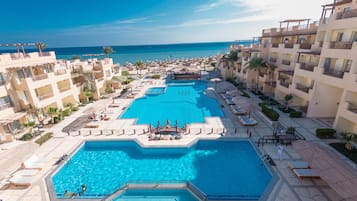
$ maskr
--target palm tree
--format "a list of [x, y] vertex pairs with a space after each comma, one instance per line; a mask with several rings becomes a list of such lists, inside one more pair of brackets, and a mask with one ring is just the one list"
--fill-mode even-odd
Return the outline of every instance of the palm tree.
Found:
[[51, 123], [54, 124], [54, 117], [57, 113], [58, 108], [54, 107], [50, 107], [49, 109], [48, 107], [47, 115], [48, 113], [51, 117]]
[[288, 109], [289, 104], [293, 98], [293, 95], [291, 94], [287, 94], [284, 98], [284, 102], [286, 106], [285, 110], [287, 111]]
[[143, 62], [139, 60], [139, 62], [138, 60], [135, 64], [137, 72], [138, 75], [138, 69], [140, 72], [140, 77], [141, 75], [141, 71], [143, 68], [144, 63]]
[[257, 71], [258, 71], [257, 76], [257, 81], [255, 91], [257, 94], [259, 87], [259, 75], [261, 71], [263, 68], [267, 68], [267, 64], [266, 63], [263, 59], [264, 58], [259, 57], [255, 57], [253, 58], [246, 64], [249, 69], [253, 69]]
[[89, 102], [89, 98], [93, 97], [93, 94], [97, 89], [95, 85], [94, 81], [93, 81], [89, 79], [88, 79], [84, 81], [82, 86], [82, 90], [87, 99], [87, 102]]
[[47, 44], [43, 42], [39, 42], [35, 44], [39, 51], [40, 56], [44, 55], [42, 54], [44, 53], [42, 53], [45, 48], [47, 48]]
[[110, 46], [104, 46], [103, 49], [103, 51], [106, 57], [108, 58], [110, 56], [108, 55], [114, 52], [112, 47]]

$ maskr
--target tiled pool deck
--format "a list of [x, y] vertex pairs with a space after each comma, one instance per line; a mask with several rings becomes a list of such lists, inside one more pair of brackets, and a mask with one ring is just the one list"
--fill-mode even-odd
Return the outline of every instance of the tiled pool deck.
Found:
[[[115, 102], [119, 107], [108, 108], [107, 112], [111, 119], [107, 121], [98, 121], [94, 123], [100, 126], [95, 129], [81, 129], [80, 135], [76, 132], [66, 133], [62, 132], [63, 128], [81, 116], [96, 108], [102, 108], [111, 104], [112, 100], [101, 100], [82, 108], [77, 112], [46, 131], [54, 133], [54, 137], [40, 147], [31, 142], [17, 142], [0, 145], [0, 180], [6, 180], [11, 174], [20, 168], [21, 162], [28, 158], [34, 153], [49, 160], [43, 168], [34, 178], [32, 185], [28, 188], [22, 189], [14, 188], [0, 189], [0, 198], [4, 201], [35, 201], [50, 200], [45, 182], [45, 177], [57, 167], [54, 163], [64, 154], [71, 153], [83, 140], [90, 139], [137, 139], [141, 144], [149, 146], [165, 146], [179, 145], [183, 146], [191, 143], [198, 138], [220, 138], [224, 127], [225, 129], [225, 136], [231, 136], [243, 138], [247, 138], [247, 128], [240, 125], [236, 116], [231, 113], [220, 96], [217, 96], [219, 103], [225, 105], [223, 109], [226, 117], [222, 119], [214, 118], [208, 118], [205, 124], [193, 124], [189, 126], [191, 133], [185, 133], [182, 139], [178, 140], [166, 140], [148, 141], [147, 132], [148, 126], [138, 125], [133, 125], [134, 120], [118, 120], [117, 118], [123, 110], [123, 107], [127, 107], [133, 99], [116, 99]], [[272, 190], [267, 200], [272, 201], [332, 201], [341, 200], [340, 196], [333, 190], [321, 179], [298, 179], [287, 166], [288, 161], [300, 159], [300, 156], [293, 150], [292, 146], [285, 146], [283, 152], [283, 157], [280, 161], [277, 156], [277, 149], [275, 144], [266, 144], [257, 148], [264, 154], [269, 154], [277, 165], [271, 167], [276, 170], [279, 177], [278, 182]], [[272, 130], [269, 124], [259, 111], [255, 111], [256, 104], [261, 101], [253, 96], [249, 99], [239, 96], [233, 100], [242, 107], [246, 107], [251, 110], [251, 114], [259, 123], [255, 126], [250, 128], [252, 135], [251, 139], [255, 142], [262, 136], [271, 134]], [[314, 134], [315, 128], [327, 126], [320, 121], [308, 118], [292, 119], [282, 113], [279, 121], [284, 127], [294, 126], [307, 140], [322, 143]], [[217, 88], [218, 92], [231, 87], [228, 83], [219, 83]], [[137, 96], [143, 95], [145, 89], [152, 86], [144, 85]], [[349, 160], [341, 156], [344, 161], [351, 164]], [[158, 85], [163, 83], [156, 82]]]

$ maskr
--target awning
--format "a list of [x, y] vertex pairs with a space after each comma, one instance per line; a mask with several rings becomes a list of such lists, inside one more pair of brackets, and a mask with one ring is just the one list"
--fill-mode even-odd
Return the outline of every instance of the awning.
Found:
[[293, 143], [293, 147], [302, 158], [309, 163], [310, 167], [316, 171], [324, 181], [326, 181], [330, 187], [336, 191], [344, 200], [348, 201], [357, 200], [357, 193], [356, 189], [357, 183], [357, 171], [352, 167], [337, 156], [333, 151], [328, 149], [328, 148], [316, 143], [305, 141], [300, 140]]
[[0, 117], [0, 123], [3, 124], [7, 124], [12, 122], [21, 118], [27, 114], [26, 112], [19, 112], [17, 113], [11, 114], [6, 116]]

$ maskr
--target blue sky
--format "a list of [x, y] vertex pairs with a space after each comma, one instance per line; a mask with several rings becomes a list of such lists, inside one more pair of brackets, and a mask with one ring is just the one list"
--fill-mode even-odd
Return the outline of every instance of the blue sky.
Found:
[[75, 46], [111, 45], [152, 44], [223, 41], [230, 41], [242, 39], [250, 39], [254, 36], [260, 36], [262, 28], [278, 27], [280, 20], [295, 18], [310, 18], [317, 21], [321, 13], [321, 5], [331, 3], [333, 0], [124, 0], [31, 0], [11, 0], [2, 2], [2, 8], [0, 14], [1, 23], [0, 30], [0, 43], [34, 42], [43, 41], [51, 47]]

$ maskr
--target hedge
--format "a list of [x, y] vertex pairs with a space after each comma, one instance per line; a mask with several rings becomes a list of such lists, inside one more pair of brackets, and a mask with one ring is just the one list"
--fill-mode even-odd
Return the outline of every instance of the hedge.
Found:
[[271, 120], [274, 121], [278, 121], [278, 120], [280, 116], [277, 112], [272, 109], [267, 107], [266, 104], [260, 104], [261, 108], [262, 108], [262, 112]]
[[292, 118], [301, 118], [302, 116], [302, 112], [298, 111], [294, 111], [290, 112], [289, 116]]
[[334, 134], [336, 133], [336, 130], [331, 128], [317, 128], [315, 132], [317, 137], [325, 139], [332, 138], [334, 138]]
[[34, 136], [29, 133], [24, 134], [20, 139], [19, 137], [19, 140], [24, 141], [28, 141], [32, 139], [33, 137]]
[[54, 133], [51, 132], [49, 133], [47, 133], [45, 134], [35, 141], [37, 144], [41, 145], [47, 141], [51, 138], [52, 138], [52, 134]]

